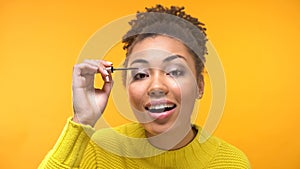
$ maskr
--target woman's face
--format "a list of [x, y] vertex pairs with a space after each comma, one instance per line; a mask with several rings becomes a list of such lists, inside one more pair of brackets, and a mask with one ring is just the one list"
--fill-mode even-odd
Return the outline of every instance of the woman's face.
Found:
[[153, 136], [156, 135], [161, 134], [169, 129], [181, 130], [179, 128], [190, 127], [190, 117], [194, 106], [195, 100], [199, 95], [202, 90], [202, 82], [197, 82], [195, 64], [191, 54], [190, 54], [185, 46], [178, 40], [164, 36], [155, 36], [153, 37], [148, 37], [134, 45], [128, 59], [128, 67], [137, 67], [138, 69], [127, 73], [127, 77], [126, 86], [128, 91], [129, 99], [132, 109], [140, 123], [142, 124], [148, 133]]

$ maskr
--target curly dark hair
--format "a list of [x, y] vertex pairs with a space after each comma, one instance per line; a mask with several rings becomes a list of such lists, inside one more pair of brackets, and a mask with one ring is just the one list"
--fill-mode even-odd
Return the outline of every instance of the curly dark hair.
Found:
[[[126, 59], [123, 66], [127, 67], [128, 57], [134, 45], [139, 42], [148, 37], [154, 37], [159, 35], [163, 35], [180, 40], [187, 47], [188, 51], [192, 54], [195, 64], [196, 71], [197, 73], [197, 77], [203, 78], [201, 73], [203, 72], [205, 59], [204, 55], [207, 53], [206, 42], [207, 41], [205, 24], [199, 21], [197, 18], [193, 17], [185, 12], [183, 7], [172, 6], [169, 8], [158, 4], [154, 7], [148, 8], [146, 6], [146, 12], [137, 12], [136, 19], [129, 21], [131, 28], [124, 36], [122, 40], [124, 44], [123, 49], [126, 50]], [[150, 14], [156, 14], [151, 16]]]

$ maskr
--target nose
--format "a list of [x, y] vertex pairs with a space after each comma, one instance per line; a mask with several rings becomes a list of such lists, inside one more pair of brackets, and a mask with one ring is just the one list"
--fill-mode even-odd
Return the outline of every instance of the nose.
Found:
[[165, 77], [163, 76], [163, 72], [157, 71], [152, 75], [150, 83], [148, 90], [148, 96], [155, 98], [157, 98], [165, 96], [169, 91]]
[[162, 97], [166, 95], [166, 94], [163, 90], [157, 89], [153, 89], [155, 90], [151, 90], [148, 95], [151, 97]]

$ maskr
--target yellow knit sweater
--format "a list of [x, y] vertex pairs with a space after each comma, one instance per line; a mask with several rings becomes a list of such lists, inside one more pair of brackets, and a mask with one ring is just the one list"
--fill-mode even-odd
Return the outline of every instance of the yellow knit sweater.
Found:
[[[163, 151], [156, 148], [146, 141], [141, 144], [137, 143], [133, 138], [139, 138], [138, 141], [145, 137], [144, 130], [140, 124], [136, 123], [132, 123], [120, 126], [113, 129], [103, 129], [96, 132], [89, 126], [80, 125], [73, 122], [69, 119], [59, 139], [54, 147], [40, 164], [39, 168], [59, 169], [70, 168], [111, 168], [116, 169], [131, 168], [136, 169], [140, 168], [145, 169], [171, 168], [186, 169], [200, 168], [215, 169], [225, 168], [246, 169], [250, 168], [249, 161], [243, 152], [231, 145], [215, 137], [211, 137], [204, 143], [199, 143], [200, 131], [194, 139], [194, 140], [184, 147], [177, 150], [167, 151]], [[201, 129], [196, 126], [199, 131]], [[120, 138], [120, 133], [123, 137]], [[153, 156], [154, 152], [157, 155]]]

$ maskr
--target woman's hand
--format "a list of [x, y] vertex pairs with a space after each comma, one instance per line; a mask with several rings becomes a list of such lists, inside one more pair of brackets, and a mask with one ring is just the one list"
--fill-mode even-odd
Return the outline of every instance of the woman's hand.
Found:
[[[86, 60], [82, 63], [76, 64], [73, 69], [72, 90], [73, 103], [74, 115], [73, 121], [83, 124], [88, 125], [94, 126], [97, 121], [101, 116], [107, 104], [108, 99], [112, 88], [113, 83], [111, 75], [105, 68], [112, 66], [111, 62], [100, 60]], [[94, 77], [96, 73], [100, 73], [104, 82], [102, 89], [94, 88]]]

